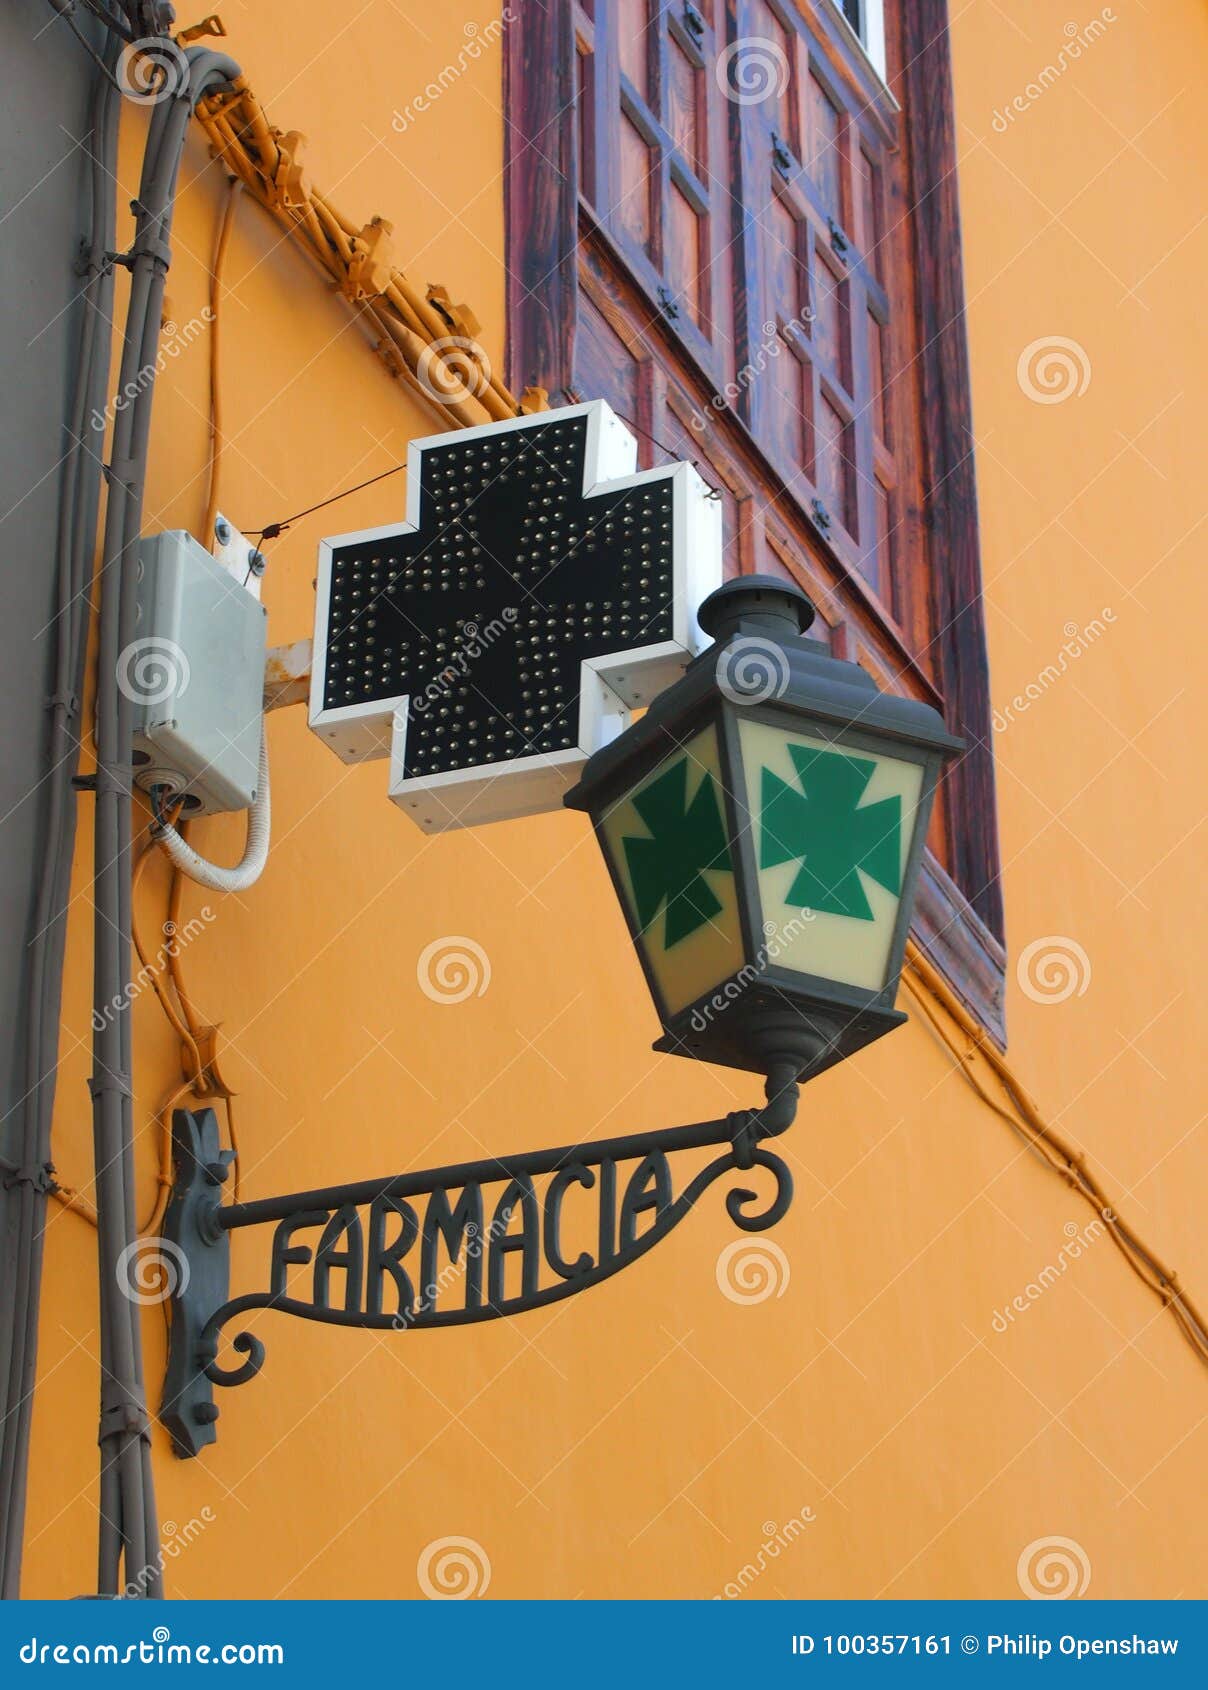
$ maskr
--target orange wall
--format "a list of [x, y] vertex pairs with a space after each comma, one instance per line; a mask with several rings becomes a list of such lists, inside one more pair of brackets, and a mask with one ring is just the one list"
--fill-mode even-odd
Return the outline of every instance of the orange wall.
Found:
[[[1055, 1534], [1083, 1546], [1095, 1597], [1205, 1595], [1203, 1370], [1159, 1304], [1102, 1238], [1003, 1333], [993, 1320], [1093, 1217], [974, 1096], [906, 997], [911, 1025], [810, 1086], [786, 1148], [799, 1194], [774, 1237], [791, 1270], [781, 1296], [743, 1307], [718, 1290], [716, 1258], [734, 1236], [716, 1191], [648, 1261], [556, 1310], [460, 1331], [380, 1337], [265, 1316], [262, 1376], [221, 1399], [220, 1442], [198, 1461], [179, 1463], [155, 1428], [164, 1536], [193, 1537], [167, 1565], [173, 1596], [414, 1596], [424, 1546], [457, 1534], [483, 1546], [495, 1596], [696, 1596], [717, 1593], [802, 1508], [814, 1518], [750, 1588], [754, 1596], [1015, 1596], [1020, 1551]], [[1026, 1085], [1193, 1294], [1208, 1295], [1208, 1241], [1198, 1223], [1208, 1153], [1197, 1127], [1198, 791], [1187, 720], [1199, 701], [1203, 596], [1195, 549], [1203, 482], [1195, 424], [1204, 365], [1196, 194], [1206, 150], [1189, 74], [1206, 50], [1201, 7], [1120, 0], [1101, 39], [1002, 133], [993, 118], [1060, 50], [1066, 16], [1041, 0], [953, 8], [959, 144], [993, 700], [1001, 708], [1057, 660], [1066, 630], [1112, 611], [1103, 635], [996, 738], [1011, 958], [1046, 935], [1075, 940], [1090, 961], [1084, 994], [1036, 1003], [1009, 970], [1011, 1058]], [[275, 838], [264, 880], [239, 899], [188, 890], [185, 912], [218, 911], [186, 959], [200, 1009], [224, 1026], [226, 1075], [237, 1088], [245, 1192], [253, 1195], [710, 1116], [754, 1097], [744, 1077], [650, 1055], [655, 1022], [585, 820], [566, 813], [428, 839], [387, 803], [383, 765], [344, 769], [292, 709], [270, 718]], [[332, 30], [329, 7], [276, 1], [229, 16], [230, 46], [277, 125], [307, 131], [315, 180], [354, 218], [392, 217], [403, 267], [472, 303], [493, 356], [504, 345], [499, 50], [495, 48], [400, 136], [390, 119], [464, 43], [461, 11], [374, 3]], [[253, 529], [390, 466], [434, 420], [384, 373], [338, 301], [245, 200], [228, 256], [222, 373], [230, 444], [221, 503]], [[97, 1318], [93, 1233], [58, 1209], [50, 1224], [25, 1578], [27, 1595], [86, 1591], [95, 1561]], [[205, 491], [205, 338], [170, 366], [157, 391], [147, 528], [199, 525]], [[88, 1170], [89, 852], [83, 829], [72, 918], [54, 1155], [63, 1179], [84, 1186]], [[309, 634], [317, 539], [401, 515], [398, 481], [299, 524], [273, 545], [265, 592], [274, 643]], [[169, 293], [177, 322], [202, 312], [221, 181], [195, 132], [183, 175]], [[154, 1200], [153, 1111], [177, 1073], [173, 1038], [147, 995], [134, 1008], [143, 1207]], [[433, 1004], [416, 985], [419, 951], [449, 933], [471, 936], [491, 959], [490, 988], [458, 1006]], [[1016, 372], [1024, 348], [1058, 335], [1077, 342], [1090, 383], [1057, 405], [1030, 400]], [[236, 857], [242, 822], [221, 817], [196, 830], [206, 852]], [[157, 1396], [165, 1354], [161, 1311], [145, 1316], [148, 1387]], [[235, 1285], [261, 1274], [267, 1237], [235, 1239]], [[144, 116], [126, 113], [122, 204], [133, 189]], [[150, 926], [167, 894], [157, 863], [139, 902]]]

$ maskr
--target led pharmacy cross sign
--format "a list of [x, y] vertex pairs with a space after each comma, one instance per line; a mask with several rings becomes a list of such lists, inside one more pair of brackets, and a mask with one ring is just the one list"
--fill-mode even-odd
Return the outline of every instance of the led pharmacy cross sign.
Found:
[[390, 796], [430, 831], [556, 809], [585, 760], [678, 675], [701, 641], [693, 613], [721, 578], [720, 507], [694, 469], [684, 462], [635, 474], [637, 442], [604, 402], [594, 402], [413, 442], [408, 451], [407, 522], [329, 539], [320, 548], [310, 725], [345, 761], [390, 756]]
[[[787, 1212], [793, 1190], [787, 1165], [765, 1145], [793, 1122], [799, 1085], [901, 1023], [894, 1001], [929, 815], [942, 761], [961, 747], [926, 703], [881, 694], [865, 673], [804, 636], [814, 611], [798, 588], [778, 578], [749, 576], [715, 589], [698, 608], [699, 625], [712, 642], [682, 670], [690, 644], [683, 601], [693, 571], [682, 551], [677, 502], [696, 499], [683, 465], [582, 497], [580, 482], [598, 473], [610, 414], [593, 405], [513, 428], [507, 448], [455, 461], [485, 501], [491, 478], [522, 471], [523, 488], [465, 530], [479, 538], [423, 564], [424, 549], [463, 506], [451, 488], [419, 509], [415, 531], [354, 543], [350, 568], [333, 542], [326, 580], [331, 655], [315, 668], [326, 701], [315, 720], [354, 756], [383, 725], [393, 742], [394, 794], [432, 828], [542, 806], [576, 763], [581, 777], [564, 802], [590, 813], [665, 1032], [654, 1048], [763, 1074], [767, 1103], [711, 1121], [243, 1202], [221, 1202], [232, 1152], [221, 1150], [212, 1110], [174, 1114], [175, 1179], [162, 1242], [171, 1286], [171, 1338], [162, 1414], [178, 1454], [192, 1457], [216, 1437], [214, 1387], [241, 1386], [261, 1371], [266, 1346], [242, 1320], [266, 1310], [335, 1325], [399, 1332], [480, 1322], [544, 1307], [613, 1277], [664, 1239], [717, 1179], [757, 1169], [766, 1195], [740, 1182], [725, 1197], [730, 1220], [747, 1231], [771, 1226]], [[498, 672], [472, 674], [452, 694], [478, 715], [441, 735], [412, 729], [420, 688], [436, 685], [455, 627], [496, 612], [518, 569], [535, 601], [513, 621], [542, 656], [529, 668], [518, 645]], [[632, 686], [641, 672], [678, 674], [635, 723], [609, 741], [596, 687]], [[390, 600], [389, 651], [360, 646], [345, 669], [357, 593]], [[230, 1296], [230, 1233], [270, 1227], [256, 1288]], [[612, 522], [598, 566], [613, 586], [598, 586], [586, 559], [571, 571], [562, 550]], [[579, 737], [537, 705], [559, 676], [578, 702]], [[558, 539], [539, 567], [558, 579], [557, 596], [532, 560], [543, 511], [563, 510]], [[485, 704], [472, 701], [480, 678], [500, 711], [490, 760], [482, 761]], [[521, 755], [510, 759], [508, 732], [521, 706], [538, 710]], [[673, 1156], [708, 1149], [717, 1154], [678, 1177]], [[643, 594], [658, 640], [636, 644]], [[574, 624], [563, 662], [554, 636], [559, 616]], [[526, 455], [537, 449], [555, 464], [542, 483]], [[713, 530], [700, 505], [695, 529], [708, 556]], [[500, 447], [497, 430], [472, 432]]]

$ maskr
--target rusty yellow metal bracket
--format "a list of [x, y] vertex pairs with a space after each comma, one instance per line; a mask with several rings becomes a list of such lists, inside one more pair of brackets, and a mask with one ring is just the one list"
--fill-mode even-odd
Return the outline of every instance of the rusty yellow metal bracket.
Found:
[[[242, 76], [229, 89], [201, 100], [196, 113], [210, 140], [213, 153], [319, 268], [362, 321], [380, 358], [393, 377], [406, 379], [416, 392], [452, 425], [474, 426], [548, 408], [548, 398], [543, 389], [529, 386], [518, 400], [495, 374], [491, 358], [478, 341], [480, 323], [468, 304], [455, 304], [446, 288], [436, 284], [419, 291], [395, 261], [392, 223], [379, 215], [360, 228], [342, 215], [312, 181], [304, 159], [305, 137], [297, 130], [284, 131], [272, 125], [259, 101]], [[467, 343], [478, 378], [470, 392], [465, 384]]]
[[199, 22], [178, 32], [175, 39], [179, 46], [187, 46], [200, 39], [208, 37], [225, 37], [227, 32], [221, 18], [216, 14], [210, 14]]
[[380, 297], [388, 291], [396, 266], [394, 260], [393, 225], [380, 217], [374, 217], [351, 242], [352, 256], [349, 262], [344, 292], [354, 302]]

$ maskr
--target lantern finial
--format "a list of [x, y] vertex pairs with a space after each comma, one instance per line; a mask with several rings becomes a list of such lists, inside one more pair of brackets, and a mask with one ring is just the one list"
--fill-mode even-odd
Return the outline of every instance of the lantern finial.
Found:
[[703, 631], [720, 645], [739, 634], [781, 638], [805, 633], [815, 619], [815, 609], [806, 594], [791, 581], [767, 574], [755, 574], [737, 578], [725, 583], [706, 598], [700, 608], [697, 619]]

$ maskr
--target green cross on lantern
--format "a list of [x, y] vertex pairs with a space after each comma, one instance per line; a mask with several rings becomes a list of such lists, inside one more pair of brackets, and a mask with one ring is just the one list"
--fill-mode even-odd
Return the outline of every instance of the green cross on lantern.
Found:
[[863, 872], [895, 896], [901, 890], [901, 800], [897, 795], [862, 806], [860, 801], [877, 768], [872, 761], [841, 753], [820, 751], [804, 745], [788, 746], [800, 786], [791, 786], [769, 768], [762, 768], [760, 868], [773, 867], [795, 858], [803, 861], [785, 901], [794, 906], [869, 921], [875, 919], [860, 877]]
[[624, 850], [641, 928], [648, 928], [666, 902], [663, 945], [669, 950], [720, 913], [722, 905], [700, 871], [732, 871], [729, 850], [712, 776], [707, 770], [690, 802], [687, 797], [688, 757], [684, 756], [634, 798], [634, 805], [650, 837], [624, 836]]

